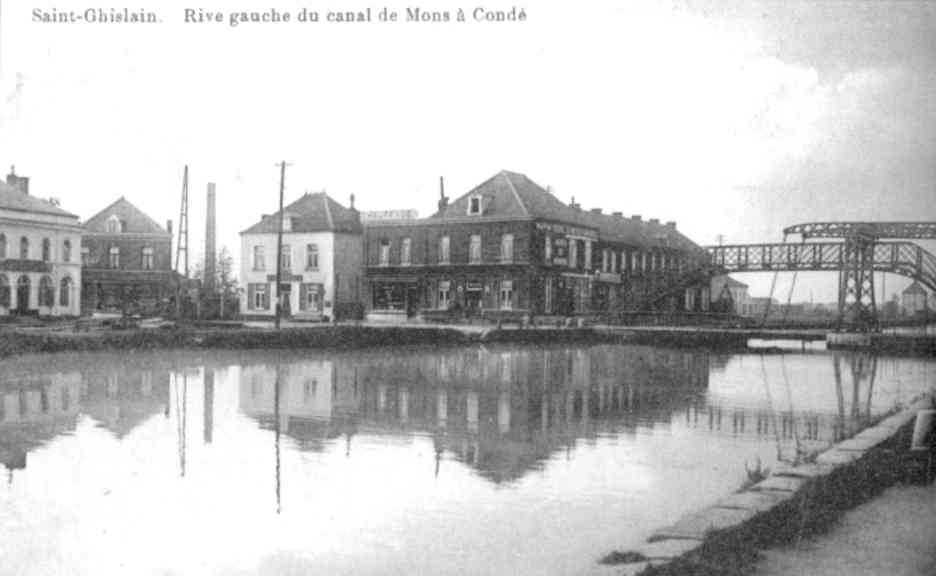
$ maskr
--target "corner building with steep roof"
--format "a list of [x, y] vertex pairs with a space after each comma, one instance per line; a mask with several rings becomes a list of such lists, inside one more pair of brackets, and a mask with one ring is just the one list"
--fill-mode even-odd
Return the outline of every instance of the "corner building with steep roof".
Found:
[[283, 246], [280, 287], [276, 288], [278, 213], [263, 216], [260, 221], [241, 232], [241, 285], [245, 292], [240, 311], [245, 318], [271, 318], [275, 317], [277, 297], [282, 296], [282, 317], [309, 321], [352, 318], [360, 315], [362, 252], [363, 233], [360, 216], [352, 201], [350, 207], [345, 207], [324, 193], [308, 193], [283, 208]]

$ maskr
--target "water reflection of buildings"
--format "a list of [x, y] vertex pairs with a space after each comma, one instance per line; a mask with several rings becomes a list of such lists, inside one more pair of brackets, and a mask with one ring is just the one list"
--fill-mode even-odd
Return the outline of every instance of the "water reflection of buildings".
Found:
[[28, 453], [60, 435], [74, 431], [80, 414], [87, 414], [120, 439], [150, 416], [164, 411], [168, 401], [168, 369], [152, 369], [131, 363], [109, 367], [88, 363], [74, 362], [61, 369], [42, 374], [42, 368], [24, 363], [8, 362], [0, 376], [0, 461], [11, 472], [26, 467]]
[[[649, 348], [611, 346], [576, 349], [559, 348], [499, 349], [476, 348], [406, 354], [368, 353], [317, 361], [297, 361], [280, 367], [279, 430], [296, 440], [302, 449], [321, 450], [329, 440], [344, 436], [349, 452], [355, 432], [385, 435], [431, 435], [436, 449], [436, 471], [446, 452], [494, 482], [513, 481], [536, 467], [556, 453], [572, 447], [579, 438], [593, 438], [599, 434], [631, 431], [652, 421], [669, 420], [674, 412], [684, 410], [707, 386], [708, 369], [706, 355]], [[243, 368], [240, 384], [240, 409], [270, 429], [274, 426], [276, 366], [256, 365]]]

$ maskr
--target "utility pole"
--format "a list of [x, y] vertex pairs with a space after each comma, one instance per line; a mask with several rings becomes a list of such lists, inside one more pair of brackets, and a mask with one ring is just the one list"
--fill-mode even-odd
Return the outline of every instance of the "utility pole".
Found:
[[278, 331], [280, 327], [281, 305], [282, 296], [281, 289], [282, 263], [281, 253], [282, 249], [283, 227], [284, 216], [283, 212], [284, 194], [284, 186], [286, 162], [282, 160], [279, 164], [281, 169], [281, 174], [279, 192], [279, 210], [277, 242], [276, 261], [276, 295], [275, 318], [275, 327]]

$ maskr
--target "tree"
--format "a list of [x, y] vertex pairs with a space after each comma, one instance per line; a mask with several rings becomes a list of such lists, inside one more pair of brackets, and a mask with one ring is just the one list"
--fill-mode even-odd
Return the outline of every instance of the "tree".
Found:
[[206, 289], [204, 279], [204, 258], [196, 263], [193, 274], [194, 278], [202, 281], [202, 289], [201, 298], [203, 309], [203, 316], [208, 318], [215, 317], [229, 318], [237, 313], [237, 304], [239, 296], [239, 286], [234, 270], [234, 261], [226, 246], [222, 246], [216, 257], [214, 284], [210, 292]]

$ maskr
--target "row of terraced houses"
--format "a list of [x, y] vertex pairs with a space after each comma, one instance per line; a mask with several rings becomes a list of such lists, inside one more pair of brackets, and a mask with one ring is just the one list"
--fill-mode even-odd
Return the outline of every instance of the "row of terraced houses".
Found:
[[283, 315], [298, 319], [344, 318], [365, 312], [369, 318], [406, 318], [420, 316], [426, 319], [486, 317], [492, 319], [552, 316], [576, 316], [651, 308], [678, 311], [707, 311], [711, 291], [706, 278], [692, 279], [706, 253], [677, 230], [676, 223], [581, 208], [573, 202], [568, 205], [524, 175], [503, 170], [453, 201], [441, 194], [437, 212], [426, 218], [409, 217], [409, 211], [362, 215], [352, 204], [347, 208], [324, 193], [306, 194], [283, 209], [284, 237], [281, 258], [282, 278], [278, 291], [275, 277], [279, 213], [268, 215], [241, 233], [241, 282], [246, 291], [240, 308], [244, 317], [273, 317], [276, 299], [281, 295]]

